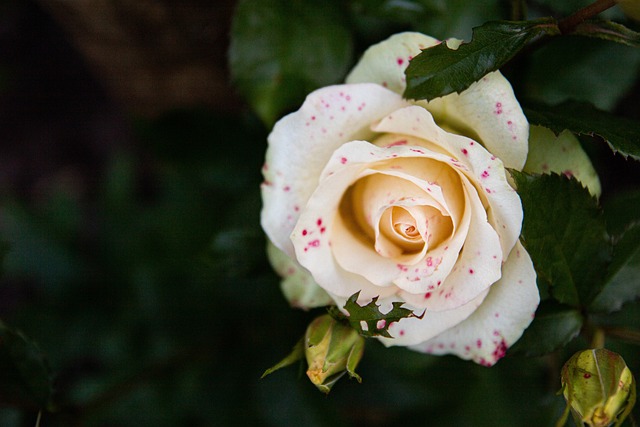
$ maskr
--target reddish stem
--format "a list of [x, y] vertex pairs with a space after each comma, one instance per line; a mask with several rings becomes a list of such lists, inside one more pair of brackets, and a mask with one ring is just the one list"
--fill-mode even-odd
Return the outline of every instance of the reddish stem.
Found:
[[568, 34], [574, 31], [579, 24], [592, 17], [612, 7], [616, 4], [616, 0], [596, 0], [595, 2], [577, 11], [573, 14], [562, 20], [557, 24], [562, 34]]

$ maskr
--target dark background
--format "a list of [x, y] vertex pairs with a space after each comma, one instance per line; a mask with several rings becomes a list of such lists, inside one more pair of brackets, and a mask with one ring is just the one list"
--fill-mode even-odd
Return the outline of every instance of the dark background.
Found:
[[[294, 366], [259, 381], [261, 373], [289, 352], [311, 319], [323, 310], [306, 313], [290, 309], [264, 256], [265, 241], [259, 225], [261, 167], [268, 131], [231, 85], [226, 58], [234, 1], [104, 1], [84, 2], [4, 0], [0, 2], [0, 238], [9, 245], [0, 286], [0, 319], [33, 339], [46, 356], [52, 371], [53, 395], [42, 420], [42, 426], [74, 426], [371, 425], [533, 426], [551, 425], [563, 409], [563, 400], [557, 396], [559, 368], [573, 350], [586, 346], [580, 339], [563, 352], [539, 358], [507, 357], [491, 370], [451, 357], [434, 358], [401, 349], [385, 349], [376, 342], [369, 342], [359, 371], [364, 383], [342, 380], [327, 398], [320, 394]], [[639, 56], [623, 49], [623, 66], [634, 65], [630, 72], [607, 70], [605, 59], [610, 46], [596, 43], [584, 61], [583, 83], [576, 88], [559, 80], [546, 82], [542, 76], [558, 67], [576, 47], [570, 42], [531, 64], [527, 76], [517, 63], [505, 71], [521, 95], [557, 101], [584, 90], [587, 100], [599, 100], [605, 108], [631, 118], [640, 118]], [[586, 142], [603, 177], [605, 202], [610, 193], [639, 185], [638, 170], [599, 145]], [[385, 23], [375, 31], [355, 30], [353, 61], [366, 45], [400, 29], [416, 28], [413, 18], [379, 16], [372, 12], [369, 22]], [[0, 426], [34, 426], [39, 407], [28, 399], [7, 399], [0, 403]], [[486, 18], [474, 10], [470, 20], [457, 22], [457, 31]], [[625, 321], [640, 323], [634, 307], [627, 307]], [[623, 89], [612, 95], [606, 80]], [[548, 9], [544, 2], [538, 2], [541, 13]]]

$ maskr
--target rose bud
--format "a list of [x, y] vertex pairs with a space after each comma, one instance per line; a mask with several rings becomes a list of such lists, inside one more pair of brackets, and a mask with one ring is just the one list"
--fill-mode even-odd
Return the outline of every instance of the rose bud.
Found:
[[304, 340], [305, 350], [305, 356], [308, 363], [307, 375], [313, 384], [324, 393], [328, 393], [337, 380], [347, 373], [361, 383], [361, 377], [354, 372], [355, 368], [362, 357], [364, 348], [364, 338], [358, 334], [356, 330], [336, 320], [328, 314], [317, 318], [308, 326]]
[[587, 425], [591, 427], [620, 426], [631, 411], [635, 403], [635, 381], [631, 372], [620, 355], [605, 349], [592, 349], [579, 352], [572, 356], [564, 365], [561, 375], [562, 390], [568, 407], [557, 425], [564, 425], [570, 409], [576, 425]]

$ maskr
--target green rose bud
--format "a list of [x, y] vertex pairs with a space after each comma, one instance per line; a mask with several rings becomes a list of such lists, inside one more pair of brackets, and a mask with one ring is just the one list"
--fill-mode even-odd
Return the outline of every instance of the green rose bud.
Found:
[[364, 349], [364, 338], [355, 330], [349, 326], [342, 323], [327, 314], [317, 318], [308, 326], [305, 337], [305, 356], [308, 363], [307, 375], [313, 384], [324, 393], [328, 393], [337, 380], [346, 373], [351, 377], [361, 382], [361, 377], [355, 373], [355, 369], [362, 357]]
[[631, 372], [620, 355], [605, 349], [592, 349], [579, 352], [574, 355], [565, 363], [561, 374], [562, 390], [567, 403], [567, 409], [557, 425], [564, 425], [570, 410], [577, 425], [581, 426], [585, 424], [591, 427], [620, 426], [631, 411], [635, 403], [635, 381]]

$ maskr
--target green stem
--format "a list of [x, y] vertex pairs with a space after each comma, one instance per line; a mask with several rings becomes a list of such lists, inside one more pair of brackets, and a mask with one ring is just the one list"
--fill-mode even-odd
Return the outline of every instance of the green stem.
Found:
[[571, 34], [579, 24], [592, 17], [612, 7], [616, 4], [616, 0], [596, 0], [595, 2], [575, 12], [575, 13], [560, 21], [558, 25], [561, 33], [564, 34]]
[[593, 332], [591, 343], [591, 348], [595, 349], [604, 348], [605, 340], [605, 333], [604, 329], [600, 328], [596, 328]]

